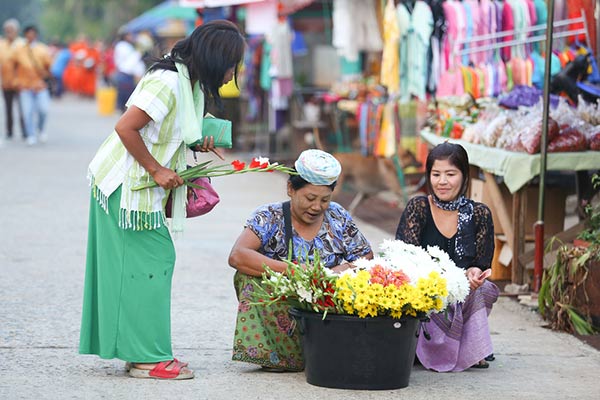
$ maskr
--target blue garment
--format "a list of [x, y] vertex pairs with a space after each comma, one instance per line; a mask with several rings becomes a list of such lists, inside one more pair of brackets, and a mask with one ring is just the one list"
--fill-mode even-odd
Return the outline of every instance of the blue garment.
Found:
[[53, 62], [50, 68], [51, 74], [56, 78], [62, 78], [64, 72], [71, 57], [71, 53], [69, 49], [63, 48], [57, 52]]
[[[465, 40], [468, 42], [473, 35], [473, 20], [471, 6], [468, 2], [463, 2], [462, 5], [465, 11], [466, 17], [466, 35]], [[462, 65], [469, 65], [469, 61], [470, 55], [465, 53], [462, 57]], [[467, 42], [463, 47], [468, 50], [469, 46]], [[478, 44], [474, 45], [475, 48]]]
[[27, 137], [30, 143], [35, 143], [39, 134], [43, 133], [47, 113], [49, 108], [50, 100], [50, 94], [48, 89], [44, 89], [39, 91], [29, 90], [20, 90], [19, 97]]
[[308, 48], [303, 34], [299, 31], [293, 30], [293, 40], [291, 44], [292, 52], [293, 56], [304, 56], [308, 54]]
[[[369, 253], [371, 248], [367, 240], [355, 225], [349, 213], [342, 206], [332, 201], [329, 207], [325, 212], [323, 223], [315, 238], [309, 241], [303, 238], [293, 229], [293, 239], [294, 259], [303, 264], [307, 259], [312, 261], [316, 249], [325, 267], [331, 268], [348, 261], [353, 261]], [[285, 232], [282, 203], [272, 203], [258, 208], [246, 222], [246, 227], [252, 230], [257, 235], [261, 242], [260, 253], [272, 259], [284, 261], [287, 257], [287, 244], [285, 240]]]

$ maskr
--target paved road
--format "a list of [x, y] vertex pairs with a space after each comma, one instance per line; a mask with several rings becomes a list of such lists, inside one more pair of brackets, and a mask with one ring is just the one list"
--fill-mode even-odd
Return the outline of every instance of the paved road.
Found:
[[[0, 378], [0, 399], [101, 399], [126, 398], [171, 399], [186, 397], [196, 399], [385, 399], [400, 398], [423, 399], [600, 399], [600, 353], [569, 335], [546, 330], [536, 314], [503, 297], [492, 312], [491, 326], [497, 359], [488, 370], [471, 370], [461, 373], [438, 374], [414, 367], [409, 387], [395, 391], [351, 391], [320, 388], [307, 384], [302, 373], [276, 374], [265, 373], [250, 365], [230, 361], [236, 306], [232, 282], [233, 270], [226, 265], [226, 257], [247, 216], [257, 205], [285, 198], [284, 177], [273, 174], [259, 174], [225, 177], [214, 181], [223, 200], [213, 212], [203, 217], [188, 221], [186, 233], [176, 244], [178, 257], [173, 283], [172, 326], [175, 356], [190, 362], [198, 377], [192, 381], [170, 382], [131, 379], [125, 376], [122, 361], [77, 355], [87, 224], [88, 194], [86, 167], [97, 147], [112, 128], [117, 117], [98, 117], [92, 100], [67, 98], [52, 104], [48, 124], [49, 144], [29, 148], [18, 140], [0, 147]], [[360, 221], [359, 225], [369, 240], [376, 244], [389, 235]]]

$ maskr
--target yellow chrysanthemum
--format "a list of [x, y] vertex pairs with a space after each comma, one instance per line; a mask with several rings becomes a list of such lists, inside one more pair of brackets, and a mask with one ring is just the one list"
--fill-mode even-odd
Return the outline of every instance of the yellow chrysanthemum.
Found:
[[365, 308], [369, 304], [367, 296], [366, 296], [363, 294], [358, 294], [355, 299], [354, 302], [354, 306], [357, 310], [361, 310]]

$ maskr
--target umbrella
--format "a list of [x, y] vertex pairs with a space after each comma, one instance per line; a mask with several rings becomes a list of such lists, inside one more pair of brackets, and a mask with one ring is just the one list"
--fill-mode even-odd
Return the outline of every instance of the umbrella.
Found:
[[[186, 7], [207, 8], [211, 8], [235, 5], [243, 5], [245, 4], [269, 1], [274, 2], [274, 0], [179, 0], [179, 4]], [[279, 4], [281, 4], [283, 14], [289, 14], [293, 13], [305, 7], [314, 2], [314, 0], [279, 0]]]
[[136, 32], [148, 30], [155, 34], [164, 26], [173, 20], [182, 21], [189, 23], [193, 26], [193, 24], [197, 16], [195, 9], [181, 6], [177, 1], [166, 1], [147, 11], [130, 21], [119, 29], [119, 33], [130, 32]]

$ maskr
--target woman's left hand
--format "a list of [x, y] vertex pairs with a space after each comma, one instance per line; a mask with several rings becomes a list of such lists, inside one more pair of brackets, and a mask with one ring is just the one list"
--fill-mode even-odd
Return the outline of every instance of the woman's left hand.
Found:
[[482, 272], [480, 268], [476, 267], [471, 267], [466, 271], [466, 275], [468, 279], [471, 289], [474, 290], [480, 287], [485, 281], [485, 276], [483, 277], [481, 276]]
[[332, 271], [336, 273], [340, 273], [348, 269], [353, 268], [353, 265], [350, 263], [346, 262], [332, 268], [331, 269]]
[[208, 137], [204, 137], [203, 143], [199, 144], [192, 148], [193, 151], [200, 152], [207, 152], [211, 151], [212, 152], [216, 155], [222, 160], [224, 160], [224, 158], [217, 149], [214, 145], [214, 137], [212, 136], [206, 136]]

